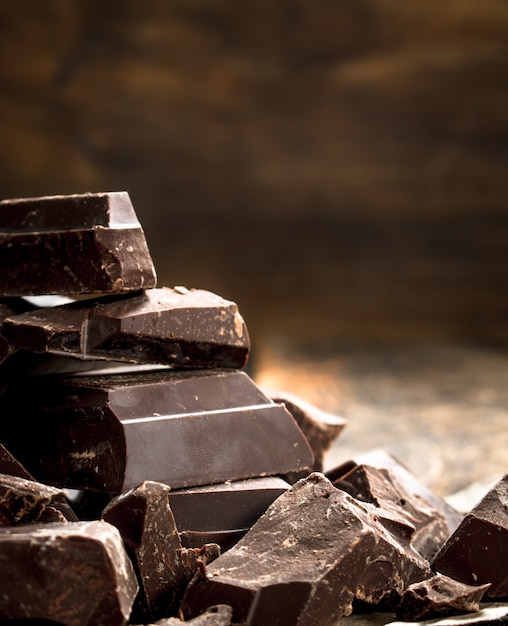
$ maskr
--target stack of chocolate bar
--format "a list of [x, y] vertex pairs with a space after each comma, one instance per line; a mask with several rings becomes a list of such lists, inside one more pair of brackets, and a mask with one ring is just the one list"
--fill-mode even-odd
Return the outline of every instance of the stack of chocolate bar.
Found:
[[[379, 452], [323, 473], [323, 456], [345, 426], [344, 419], [318, 410], [286, 392], [264, 392], [244, 370], [251, 349], [247, 327], [235, 303], [202, 289], [157, 287], [155, 269], [140, 225], [127, 192], [7, 200], [0, 203], [0, 320], [0, 619], [49, 620], [70, 626], [144, 624], [179, 624], [185, 619], [195, 624], [330, 625], [362, 606], [395, 612], [403, 618], [476, 610], [483, 595], [508, 596], [506, 571], [495, 580], [488, 567], [478, 567], [464, 578], [456, 574], [473, 558], [461, 517], [440, 498], [431, 493], [392, 457]], [[488, 544], [506, 564], [507, 520], [506, 477], [488, 506], [495, 509], [496, 544]], [[476, 538], [491, 535], [492, 514], [476, 514], [470, 519]]]

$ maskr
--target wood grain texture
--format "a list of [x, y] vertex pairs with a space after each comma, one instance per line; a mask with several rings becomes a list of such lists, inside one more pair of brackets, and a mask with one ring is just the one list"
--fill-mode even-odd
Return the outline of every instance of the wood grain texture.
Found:
[[127, 189], [145, 229], [162, 285], [182, 284], [210, 289], [237, 301], [254, 333], [383, 336], [476, 336], [506, 339], [508, 264], [508, 143], [508, 5], [502, 0], [430, 2], [393, 0], [254, 1], [205, 0], [81, 2], [24, 0], [0, 6], [0, 197]]

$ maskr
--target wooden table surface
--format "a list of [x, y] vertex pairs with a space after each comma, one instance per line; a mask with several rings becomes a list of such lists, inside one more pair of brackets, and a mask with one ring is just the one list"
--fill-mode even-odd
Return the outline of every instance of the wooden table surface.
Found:
[[402, 462], [426, 484], [441, 495], [451, 495], [477, 482], [486, 484], [503, 476], [508, 470], [508, 349], [486, 345], [442, 344], [337, 344], [298, 344], [274, 340], [270, 345], [260, 346], [257, 356], [253, 353], [252, 373], [261, 385], [293, 391], [320, 408], [347, 418], [348, 424], [326, 457], [327, 468], [374, 448], [381, 448], [391, 453]]

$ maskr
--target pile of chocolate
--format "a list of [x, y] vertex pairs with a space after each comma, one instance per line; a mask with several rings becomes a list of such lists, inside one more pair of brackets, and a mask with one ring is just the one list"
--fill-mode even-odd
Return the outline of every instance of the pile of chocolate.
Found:
[[0, 203], [0, 324], [0, 620], [47, 620], [70, 626], [144, 624], [228, 624], [327, 626], [357, 612], [386, 611], [388, 616], [409, 620], [479, 610], [481, 599], [496, 600], [508, 597], [508, 475], [501, 479], [467, 516], [460, 515], [390, 455], [376, 450], [324, 473], [323, 457], [346, 424], [342, 418], [318, 410], [291, 393], [262, 390], [245, 371], [250, 349], [249, 333], [235, 303], [202, 289], [157, 287], [154, 267], [143, 232], [127, 192], [7, 200]]

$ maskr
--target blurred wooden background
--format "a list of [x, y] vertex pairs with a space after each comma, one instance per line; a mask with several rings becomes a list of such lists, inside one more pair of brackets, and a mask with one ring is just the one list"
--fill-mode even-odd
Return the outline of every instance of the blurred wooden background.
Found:
[[412, 0], [171, 0], [80, 0], [19, 0], [0, 4], [0, 198], [91, 191], [128, 190], [147, 235], [162, 286], [180, 284], [210, 289], [238, 302], [254, 337], [466, 339], [505, 341], [508, 337], [508, 7], [506, 0]]

